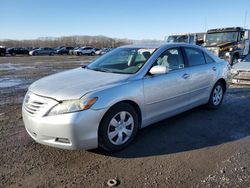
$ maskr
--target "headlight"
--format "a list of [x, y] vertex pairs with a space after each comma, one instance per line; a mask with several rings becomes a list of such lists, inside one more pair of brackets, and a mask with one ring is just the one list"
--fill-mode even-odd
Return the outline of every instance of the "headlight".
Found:
[[55, 106], [49, 111], [48, 116], [63, 114], [74, 112], [85, 110], [89, 109], [97, 100], [98, 99], [96, 96], [95, 98], [83, 99], [75, 100], [71, 100], [63, 101]]

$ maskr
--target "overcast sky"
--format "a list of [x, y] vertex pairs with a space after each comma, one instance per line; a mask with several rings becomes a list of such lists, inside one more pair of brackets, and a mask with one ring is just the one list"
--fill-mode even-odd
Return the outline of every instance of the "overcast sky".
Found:
[[72, 35], [104, 35], [117, 38], [144, 39], [162, 39], [167, 35], [176, 33], [193, 32], [202, 32], [206, 29], [231, 26], [244, 26], [244, 22], [250, 29], [250, 0], [169, 0], [75, 0], [2, 0], [0, 4], [0, 14], [1, 18], [0, 27], [0, 39], [32, 39], [40, 37], [56, 37]]

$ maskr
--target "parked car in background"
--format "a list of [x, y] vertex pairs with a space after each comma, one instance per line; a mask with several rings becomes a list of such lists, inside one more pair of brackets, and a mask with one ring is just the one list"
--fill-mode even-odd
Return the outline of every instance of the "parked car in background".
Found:
[[75, 53], [73, 52], [79, 49], [79, 47], [76, 47], [71, 50], [69, 50], [69, 55], [74, 55]]
[[30, 51], [29, 54], [30, 55], [34, 56], [39, 55], [50, 55], [51, 56], [55, 54], [55, 50], [52, 48], [48, 48], [44, 47], [46, 48], [40, 48]]
[[95, 55], [99, 55], [101, 49], [99, 48], [95, 48]]
[[69, 51], [75, 49], [72, 47], [64, 47], [62, 48], [58, 50], [57, 49], [57, 54], [61, 55], [65, 54], [69, 55]]
[[74, 55], [93, 55], [91, 56], [95, 55], [95, 48], [91, 47], [82, 47], [76, 50], [74, 50]]
[[6, 47], [4, 46], [0, 46], [0, 56], [5, 56], [6, 54]]
[[8, 54], [13, 55], [28, 55], [29, 54], [29, 50], [25, 48], [8, 48], [7, 51]]
[[101, 50], [100, 55], [103, 55], [111, 51], [112, 50], [114, 49], [111, 48], [105, 48]]
[[64, 46], [61, 46], [54, 48], [55, 53], [58, 53], [59, 50], [63, 48], [64, 48]]
[[95, 49], [95, 53], [96, 55], [100, 55], [102, 49]]
[[162, 45], [156, 44], [131, 45], [120, 47], [97, 59], [87, 66], [48, 76], [37, 81], [30, 86], [23, 102], [22, 113], [25, 126], [28, 133], [36, 142], [55, 147], [67, 149], [91, 149], [99, 146], [108, 151], [115, 151], [120, 150], [129, 145], [135, 137], [139, 129], [143, 128], [151, 124], [198, 106], [206, 104], [209, 108], [216, 109], [222, 104], [224, 94], [228, 86], [228, 80], [230, 76], [230, 65], [224, 60], [219, 58], [204, 48], [195, 45], [171, 43]]
[[112, 50], [112, 48], [104, 48], [100, 49], [95, 52], [97, 56], [98, 55], [103, 55]]
[[231, 70], [232, 76], [232, 83], [241, 84], [246, 84], [250, 85], [250, 54], [249, 54], [246, 56], [241, 60], [239, 60], [239, 62], [233, 65]]

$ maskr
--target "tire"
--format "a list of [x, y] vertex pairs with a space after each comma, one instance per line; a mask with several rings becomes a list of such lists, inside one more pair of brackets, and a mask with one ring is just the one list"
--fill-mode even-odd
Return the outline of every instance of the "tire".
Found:
[[50, 56], [54, 56], [54, 53], [53, 52], [48, 55]]
[[33, 55], [33, 56], [37, 56], [38, 54], [38, 52], [34, 52]]
[[89, 55], [94, 56], [95, 54], [95, 52], [91, 52], [91, 54]]
[[225, 87], [221, 82], [217, 82], [214, 86], [210, 95], [209, 101], [207, 105], [208, 108], [213, 109], [218, 109], [220, 106], [223, 100], [225, 91]]
[[103, 149], [109, 152], [112, 152], [121, 150], [128, 146], [133, 140], [138, 132], [139, 126], [138, 116], [135, 109], [130, 105], [126, 103], [119, 103], [111, 108], [105, 115], [102, 120], [99, 127], [98, 134], [98, 145]]

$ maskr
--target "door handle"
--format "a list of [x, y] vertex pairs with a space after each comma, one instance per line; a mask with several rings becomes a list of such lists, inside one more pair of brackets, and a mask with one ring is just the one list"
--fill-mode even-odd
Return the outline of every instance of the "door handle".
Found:
[[215, 71], [217, 70], [216, 67], [213, 67], [212, 70]]
[[187, 79], [191, 76], [190, 75], [186, 73], [184, 74], [183, 74], [182, 78]]

